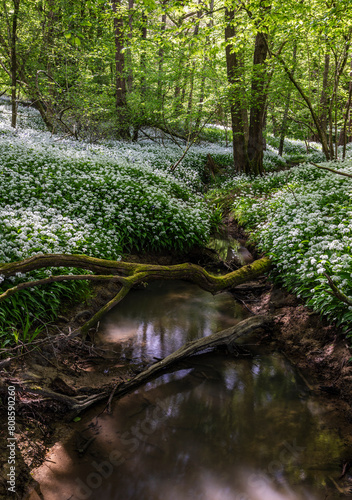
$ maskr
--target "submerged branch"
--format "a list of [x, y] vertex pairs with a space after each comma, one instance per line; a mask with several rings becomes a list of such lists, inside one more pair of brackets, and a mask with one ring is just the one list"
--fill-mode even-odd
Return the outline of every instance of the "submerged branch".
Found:
[[98, 402], [107, 400], [111, 403], [112, 398], [119, 398], [133, 391], [150, 379], [163, 372], [184, 359], [208, 349], [212, 349], [222, 346], [230, 347], [236, 345], [235, 341], [242, 337], [246, 336], [253, 332], [270, 326], [272, 322], [271, 317], [261, 316], [256, 316], [244, 320], [230, 328], [190, 342], [163, 359], [151, 365], [150, 367], [138, 374], [130, 380], [120, 383], [114, 388], [112, 393], [106, 392], [102, 392], [87, 396], [82, 395], [74, 397], [56, 393], [36, 386], [23, 389], [18, 389], [41, 395], [59, 401], [67, 406], [70, 412], [70, 419]]

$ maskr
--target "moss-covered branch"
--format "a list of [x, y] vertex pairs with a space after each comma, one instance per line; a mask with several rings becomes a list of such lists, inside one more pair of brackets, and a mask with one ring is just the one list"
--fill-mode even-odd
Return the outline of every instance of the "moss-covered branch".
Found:
[[72, 280], [111, 280], [121, 282], [122, 288], [118, 294], [85, 324], [80, 330], [85, 334], [100, 320], [102, 316], [121, 300], [133, 286], [144, 282], [146, 283], [157, 280], [172, 280], [177, 279], [189, 281], [214, 294], [229, 289], [258, 277], [269, 270], [271, 265], [269, 257], [265, 257], [228, 274], [221, 276], [217, 276], [207, 272], [204, 268], [194, 264], [187, 263], [168, 266], [133, 263], [101, 259], [82, 255], [48, 254], [38, 255], [15, 263], [0, 264], [0, 272], [3, 279], [17, 274], [50, 267], [72, 267], [81, 268], [100, 273], [99, 275], [77, 275], [53, 276], [39, 280], [22, 283], [4, 292], [0, 297], [0, 302], [23, 289], [36, 286], [43, 285], [57, 281]]
[[52, 276], [35, 281], [23, 282], [11, 288], [7, 289], [4, 293], [0, 294], [0, 302], [4, 301], [16, 293], [22, 290], [38, 286], [50, 284], [55, 282], [84, 280], [91, 281], [97, 281], [108, 280], [117, 282], [124, 283], [125, 279], [119, 276], [111, 275], [64, 275]]
[[25, 273], [34, 270], [51, 267], [74, 267], [84, 269], [103, 274], [111, 274], [115, 275], [120, 274], [127, 276], [135, 275], [138, 282], [143, 281], [148, 281], [160, 279], [182, 279], [192, 281], [212, 293], [233, 287], [268, 271], [270, 267], [270, 259], [265, 257], [239, 269], [223, 276], [216, 276], [209, 273], [204, 269], [198, 265], [187, 263], [169, 266], [133, 263], [101, 259], [82, 255], [50, 254], [43, 254], [34, 256], [24, 260], [12, 263], [0, 264], [0, 275], [5, 279], [18, 273]]

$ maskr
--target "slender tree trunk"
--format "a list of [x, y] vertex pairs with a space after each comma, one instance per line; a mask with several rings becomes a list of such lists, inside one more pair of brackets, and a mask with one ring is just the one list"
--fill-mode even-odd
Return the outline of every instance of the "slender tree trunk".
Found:
[[[205, 94], [205, 86], [206, 78], [204, 72], [201, 79], [200, 92], [197, 115], [195, 125], [196, 132], [199, 128], [201, 121], [203, 107]], [[210, 29], [213, 25], [213, 16], [214, 4], [214, 0], [210, 0], [210, 20], [207, 26]], [[207, 50], [210, 40], [209, 36], [207, 36], [206, 41], [204, 61], [204, 66], [205, 68], [209, 60], [207, 54]]]
[[46, 99], [46, 107], [47, 121], [51, 123], [54, 121], [55, 93], [54, 83], [51, 78], [52, 78], [52, 60], [51, 60], [54, 42], [54, 32], [55, 14], [54, 10], [55, 4], [54, 0], [48, 0], [47, 27], [45, 35], [45, 43], [47, 50], [47, 71], [49, 90], [48, 95], [49, 93], [48, 99]]
[[126, 51], [126, 56], [128, 63], [127, 86], [128, 91], [131, 92], [133, 87], [133, 65], [132, 58], [131, 47], [133, 32], [132, 17], [132, 13], [134, 6], [134, 0], [129, 0], [128, 4], [129, 14], [129, 30], [128, 34], [129, 44], [128, 48]]
[[[163, 13], [161, 19], [161, 27], [160, 25], [161, 39], [162, 41], [158, 51], [158, 59], [159, 57], [158, 66], [158, 73], [157, 94], [158, 98], [161, 99], [162, 93], [162, 76], [164, 60], [164, 56], [163, 39], [166, 27], [166, 13]], [[166, 1], [167, 0], [163, 0], [162, 5], [165, 5]]]
[[[284, 144], [287, 128], [288, 114], [290, 106], [291, 94], [291, 86], [287, 91], [286, 100], [283, 118], [280, 133], [280, 139], [278, 155], [282, 156], [283, 152]], [[296, 65], [297, 53], [297, 43], [295, 43], [293, 49], [293, 74]]]
[[247, 152], [245, 132], [245, 116], [247, 116], [247, 111], [245, 105], [243, 87], [243, 61], [233, 49], [233, 40], [236, 35], [236, 31], [234, 25], [235, 11], [225, 8], [225, 18], [226, 22], [225, 27], [226, 54], [227, 74], [228, 81], [230, 86], [229, 93], [233, 138], [233, 152], [235, 168], [237, 172], [245, 172], [247, 167]]
[[277, 53], [273, 53], [282, 66], [291, 81], [301, 96], [305, 103], [310, 113], [317, 131], [319, 139], [322, 145], [322, 149], [325, 156], [328, 161], [330, 158], [330, 154], [328, 142], [328, 138], [326, 132], [322, 129], [319, 118], [312, 105], [311, 101], [303, 89], [300, 84], [295, 78], [292, 72], [288, 67], [286, 63], [281, 56]]
[[[328, 113], [328, 93], [327, 93], [330, 62], [330, 54], [326, 53], [325, 55], [323, 76], [322, 89], [319, 108], [319, 118], [321, 125], [322, 129], [327, 133]], [[317, 138], [315, 136], [315, 141]]]
[[17, 28], [18, 20], [20, 5], [21, 0], [13, 0], [13, 12], [12, 16], [11, 37], [11, 105], [12, 109], [11, 126], [16, 129], [17, 121], [17, 74], [18, 70], [17, 53]]
[[[345, 108], [345, 113], [343, 127], [340, 134], [339, 143], [340, 146], [343, 145], [343, 159], [345, 159], [346, 153], [346, 146], [347, 142], [352, 142], [351, 114], [352, 94], [352, 78], [349, 84], [349, 90], [348, 99]], [[352, 69], [352, 59], [351, 61], [351, 71]], [[352, 70], [350, 74], [352, 77]]]
[[256, 36], [253, 64], [252, 86], [251, 91], [252, 101], [251, 105], [248, 147], [248, 164], [246, 169], [247, 173], [258, 175], [263, 173], [263, 132], [265, 111], [266, 107], [267, 95], [266, 77], [267, 73], [265, 63], [267, 56], [268, 48], [267, 37], [266, 33], [258, 32]]
[[127, 111], [126, 107], [127, 103], [126, 96], [126, 83], [124, 75], [125, 67], [125, 59], [123, 49], [124, 41], [123, 22], [119, 8], [121, 5], [121, 0], [111, 0], [114, 17], [115, 47], [115, 60], [116, 82], [116, 108], [118, 116], [118, 135], [123, 138], [129, 138], [129, 129], [127, 121]]
[[142, 26], [141, 31], [142, 43], [142, 47], [140, 59], [141, 73], [141, 95], [142, 103], [144, 103], [146, 98], [146, 45], [145, 43], [147, 39], [147, 17], [145, 13], [142, 13]]
[[[335, 157], [337, 158], [337, 107], [338, 105], [337, 100], [338, 88], [341, 76], [343, 72], [347, 62], [348, 54], [350, 48], [351, 42], [350, 43], [351, 33], [350, 33], [348, 38], [345, 38], [344, 50], [340, 58], [335, 54], [335, 66], [334, 83], [333, 90], [328, 109], [329, 113], [330, 130], [329, 133], [329, 142], [331, 159]], [[335, 153], [334, 148], [332, 132], [333, 119], [334, 119], [335, 131]], [[335, 120], [333, 114], [334, 110], [333, 107], [335, 103]]]
[[[194, 80], [196, 65], [195, 61], [193, 60], [191, 65], [190, 74], [190, 87], [187, 105], [186, 126], [186, 130], [187, 128], [189, 135], [192, 128], [192, 116], [193, 98], [194, 84]], [[199, 33], [199, 20], [201, 16], [201, 12], [199, 9], [197, 12], [197, 20], [195, 24], [193, 35], [195, 39]], [[192, 43], [190, 49], [191, 54], [192, 50], [194, 44]]]

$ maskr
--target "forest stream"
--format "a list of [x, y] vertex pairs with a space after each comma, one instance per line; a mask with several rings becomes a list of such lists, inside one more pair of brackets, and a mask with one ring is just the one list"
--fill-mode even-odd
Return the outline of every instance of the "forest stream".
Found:
[[[112, 414], [102, 413], [106, 404], [91, 409], [77, 422], [72, 424], [73, 433], [51, 448], [43, 465], [33, 472], [45, 500], [195, 500], [328, 500], [352, 497], [345, 494], [351, 485], [348, 474], [340, 481], [342, 464], [352, 455], [343, 438], [343, 431], [330, 426], [326, 408], [310, 391], [302, 378], [282, 355], [257, 346], [249, 340], [239, 351], [206, 353], [194, 357], [146, 384], [138, 390], [112, 403]], [[230, 292], [213, 296], [195, 285], [179, 281], [151, 283], [146, 289], [134, 290], [105, 318], [100, 327], [98, 343], [117, 351], [122, 359], [136, 364], [162, 358], [189, 341], [228, 327], [248, 316], [249, 312], [236, 302]], [[34, 491], [29, 500], [36, 500], [40, 497]]]

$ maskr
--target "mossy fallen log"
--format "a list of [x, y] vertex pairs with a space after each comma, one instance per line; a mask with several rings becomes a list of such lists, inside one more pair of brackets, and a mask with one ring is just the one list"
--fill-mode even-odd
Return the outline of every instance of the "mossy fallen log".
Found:
[[86, 336], [90, 329], [94, 327], [102, 317], [107, 312], [124, 298], [132, 287], [141, 283], [147, 283], [157, 280], [173, 280], [177, 279], [189, 281], [214, 294], [230, 289], [238, 285], [254, 279], [269, 271], [271, 264], [269, 257], [264, 257], [233, 272], [220, 276], [213, 275], [200, 266], [189, 263], [168, 266], [134, 263], [102, 259], [81, 255], [51, 254], [44, 254], [35, 256], [17, 262], [0, 264], [0, 276], [5, 279], [20, 273], [24, 273], [39, 269], [57, 267], [74, 267], [100, 274], [51, 276], [40, 280], [21, 283], [7, 290], [0, 295], [0, 302], [7, 299], [12, 295], [26, 288], [48, 284], [57, 281], [90, 280], [110, 280], [119, 282], [122, 286], [116, 296], [103, 307], [86, 323], [74, 335], [81, 333]]

